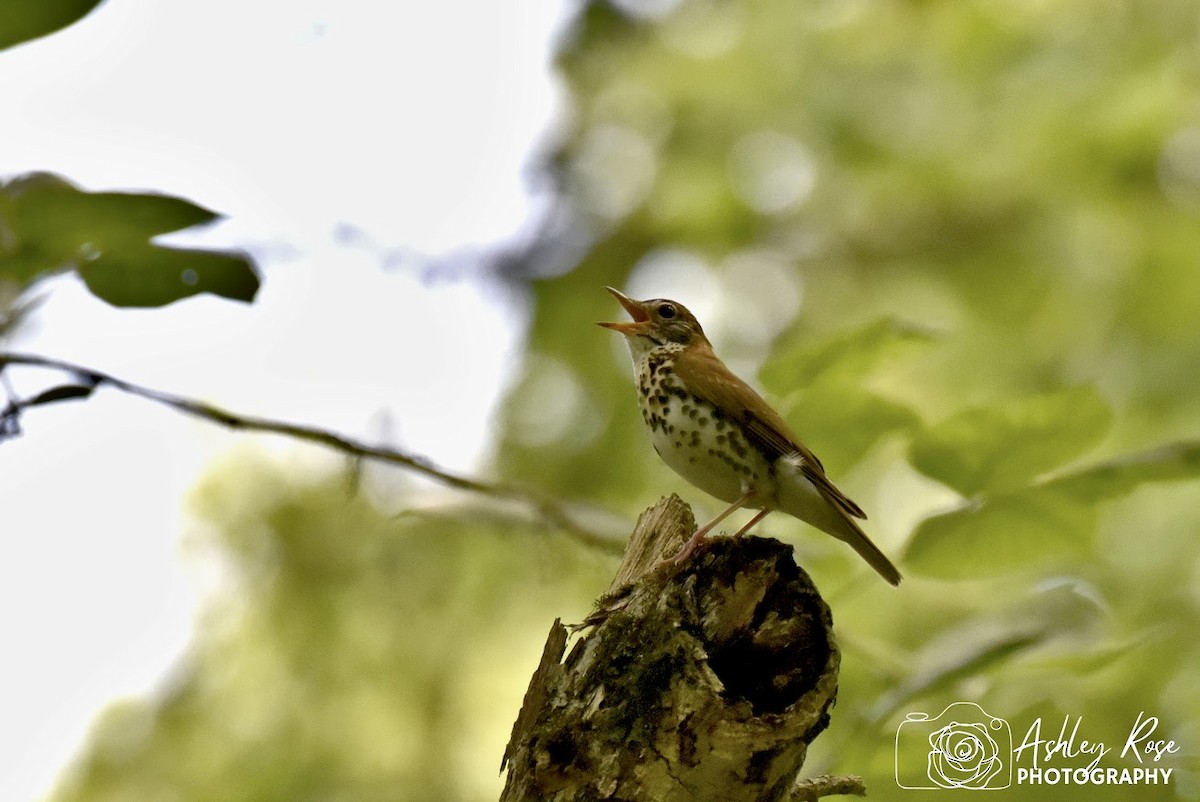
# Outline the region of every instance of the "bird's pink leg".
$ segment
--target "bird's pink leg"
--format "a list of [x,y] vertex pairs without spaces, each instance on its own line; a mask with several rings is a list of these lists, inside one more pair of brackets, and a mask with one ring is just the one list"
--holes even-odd
[[767,515],[772,510],[768,509],[763,509],[753,517],[740,529],[732,536],[738,538],[747,532]]
[[[668,560],[664,560],[663,564],[669,562],[678,565],[685,561],[705,540],[707,533],[736,510],[744,506],[754,495],[753,491],[747,490],[726,509],[705,525],[697,529],[676,555]],[[756,519],[762,517],[756,515]]]

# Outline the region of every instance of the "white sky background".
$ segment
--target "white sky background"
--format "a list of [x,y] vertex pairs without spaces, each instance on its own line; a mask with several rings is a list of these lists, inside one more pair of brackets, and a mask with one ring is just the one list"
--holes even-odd
[[[522,324],[518,304],[478,277],[422,283],[420,257],[470,256],[519,234],[535,212],[526,177],[529,158],[561,110],[548,59],[568,4],[482,0],[382,3],[369,0],[111,0],[75,27],[0,54],[0,177],[38,169],[56,172],[91,190],[151,189],[185,197],[229,216],[229,220],[189,242],[249,248],[263,269],[263,289],[253,305],[197,297],[157,311],[115,310],[94,299],[74,280],[57,280],[44,287],[48,300],[11,348],[79,362],[157,388],[200,397],[234,409],[392,441],[458,470],[475,468]],[[80,747],[92,717],[115,697],[149,692],[185,646],[204,584],[179,553],[188,493],[211,460],[249,440],[109,390],[90,400],[29,412],[23,437],[0,445],[0,755],[0,800],[29,800],[49,792],[58,771]],[[391,269],[381,269],[378,247],[413,255]],[[364,232],[352,246],[334,234],[344,223]],[[19,387],[31,392],[40,376],[25,371]]]

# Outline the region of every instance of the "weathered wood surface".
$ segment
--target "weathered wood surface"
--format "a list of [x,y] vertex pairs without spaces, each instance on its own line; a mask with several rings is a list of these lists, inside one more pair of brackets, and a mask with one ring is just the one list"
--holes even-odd
[[564,661],[568,630],[556,620],[524,701],[501,767],[509,770],[501,802],[588,800],[777,800],[809,797],[817,785],[794,787],[810,742],[826,728],[836,695],[840,655],[833,637],[831,614],[804,571],[795,565],[790,546],[764,538],[717,538],[681,566],[655,567],[661,556],[673,554],[695,527],[690,509],[676,495],[660,501],[641,516],[614,582]]

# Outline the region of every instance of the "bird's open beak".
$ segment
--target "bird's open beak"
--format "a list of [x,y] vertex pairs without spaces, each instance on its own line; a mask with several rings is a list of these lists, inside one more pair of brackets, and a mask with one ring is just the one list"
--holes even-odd
[[633,319],[631,322],[598,322],[600,326],[614,330],[626,335],[643,333],[648,327],[649,315],[640,303],[628,297],[612,287],[605,287],[621,304]]

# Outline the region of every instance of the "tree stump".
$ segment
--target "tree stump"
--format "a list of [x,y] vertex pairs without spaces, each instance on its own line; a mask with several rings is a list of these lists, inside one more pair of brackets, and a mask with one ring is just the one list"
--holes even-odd
[[695,527],[690,507],[673,495],[642,513],[614,582],[582,627],[588,629],[563,662],[568,630],[556,620],[516,722],[500,769],[509,771],[501,802],[536,800],[772,800],[813,798],[824,792],[862,792],[851,778],[795,784],[810,742],[826,728],[835,698],[840,657],[832,631],[832,615],[805,572],[794,563],[791,547],[777,541],[753,537],[715,539],[681,566],[654,567],[660,558],[674,554]]

